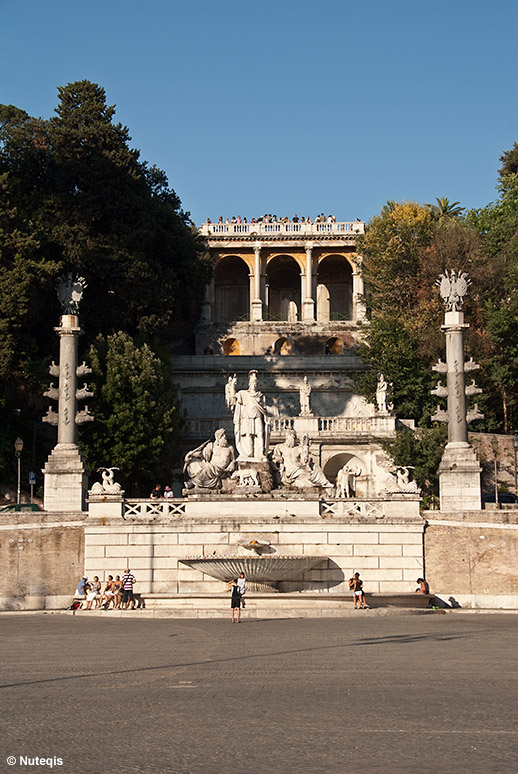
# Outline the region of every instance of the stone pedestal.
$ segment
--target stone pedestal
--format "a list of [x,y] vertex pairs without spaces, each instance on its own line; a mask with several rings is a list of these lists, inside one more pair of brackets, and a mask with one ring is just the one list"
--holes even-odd
[[315,321],[315,303],[313,298],[306,298],[303,302],[303,321],[310,322]]
[[254,322],[258,322],[262,321],[263,317],[263,303],[260,298],[256,298],[252,300],[252,319]]
[[481,510],[481,495],[480,478],[481,468],[473,448],[466,442],[451,442],[446,445],[444,454],[438,471],[440,496],[440,511],[456,511]]
[[76,444],[68,444],[58,443],[52,451],[43,470],[45,476],[44,499],[44,510],[52,512],[79,512],[84,511],[88,480],[88,470]]

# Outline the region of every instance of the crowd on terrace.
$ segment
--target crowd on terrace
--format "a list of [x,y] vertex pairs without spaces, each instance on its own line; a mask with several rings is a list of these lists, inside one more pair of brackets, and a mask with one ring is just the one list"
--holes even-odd
[[[275,214],[266,214],[260,217],[252,218],[250,223],[333,223],[337,220],[334,215],[326,215],[322,213],[313,220],[309,217],[299,217],[296,213],[291,219],[287,216],[283,217],[279,217]],[[248,224],[247,218],[240,215],[225,219],[220,215],[217,222],[218,225],[225,224]],[[207,218],[206,224],[211,224],[214,222],[209,218]],[[358,218],[356,222],[360,222]]]

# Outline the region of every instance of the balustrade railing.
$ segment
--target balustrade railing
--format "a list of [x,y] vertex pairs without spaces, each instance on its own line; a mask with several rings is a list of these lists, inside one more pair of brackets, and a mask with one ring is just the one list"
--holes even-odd
[[123,516],[125,519],[129,517],[144,518],[149,518],[169,516],[173,516],[177,517],[185,515],[186,500],[168,498],[156,500],[145,500],[141,499],[135,500],[124,500]]
[[[315,437],[319,435],[326,436],[337,434],[366,435],[381,436],[391,434],[395,431],[395,417],[389,416],[371,416],[369,417],[275,417],[270,419],[270,427],[272,435],[282,433],[289,429],[296,429],[299,422],[304,422],[304,431]],[[233,433],[233,427],[232,418],[230,416],[223,418],[188,418],[184,420],[184,433],[188,436],[203,439],[211,438],[215,430],[219,428],[226,429],[229,439]]]
[[203,236],[249,236],[253,235],[260,236],[314,236],[356,234],[364,233],[365,227],[364,222],[358,221],[354,222],[312,223],[256,223],[236,224],[204,223],[199,230]]
[[395,417],[384,417],[374,416],[372,417],[333,417],[329,418],[321,417],[318,418],[318,432],[325,434],[339,433],[343,432],[350,433],[366,433],[374,435],[395,431]]

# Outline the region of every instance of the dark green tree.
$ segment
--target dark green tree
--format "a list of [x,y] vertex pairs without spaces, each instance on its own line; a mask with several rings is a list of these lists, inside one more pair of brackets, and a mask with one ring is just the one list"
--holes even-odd
[[169,362],[158,357],[147,343],[138,346],[128,334],[120,332],[106,337],[99,335],[88,350],[87,357],[93,370],[92,380],[95,396],[95,421],[83,429],[80,435],[80,445],[91,468],[116,466],[120,468],[126,485],[145,493],[158,481],[169,480],[175,459],[175,450],[177,446],[179,409],[176,389],[173,383]]

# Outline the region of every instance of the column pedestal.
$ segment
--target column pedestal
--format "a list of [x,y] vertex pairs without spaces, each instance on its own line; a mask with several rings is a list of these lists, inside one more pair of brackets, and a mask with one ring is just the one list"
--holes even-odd
[[450,442],[446,446],[438,471],[439,478],[440,506],[440,511],[456,511],[481,510],[481,492],[480,479],[481,467],[474,450],[467,442]]
[[252,321],[257,322],[262,321],[263,317],[263,303],[261,299],[256,298],[252,300]]
[[306,322],[315,322],[315,302],[313,298],[305,298],[303,304],[303,320]]
[[80,512],[84,510],[88,483],[88,472],[86,464],[76,444],[62,444],[58,443],[52,451],[43,470],[44,476],[44,510],[52,512]]

